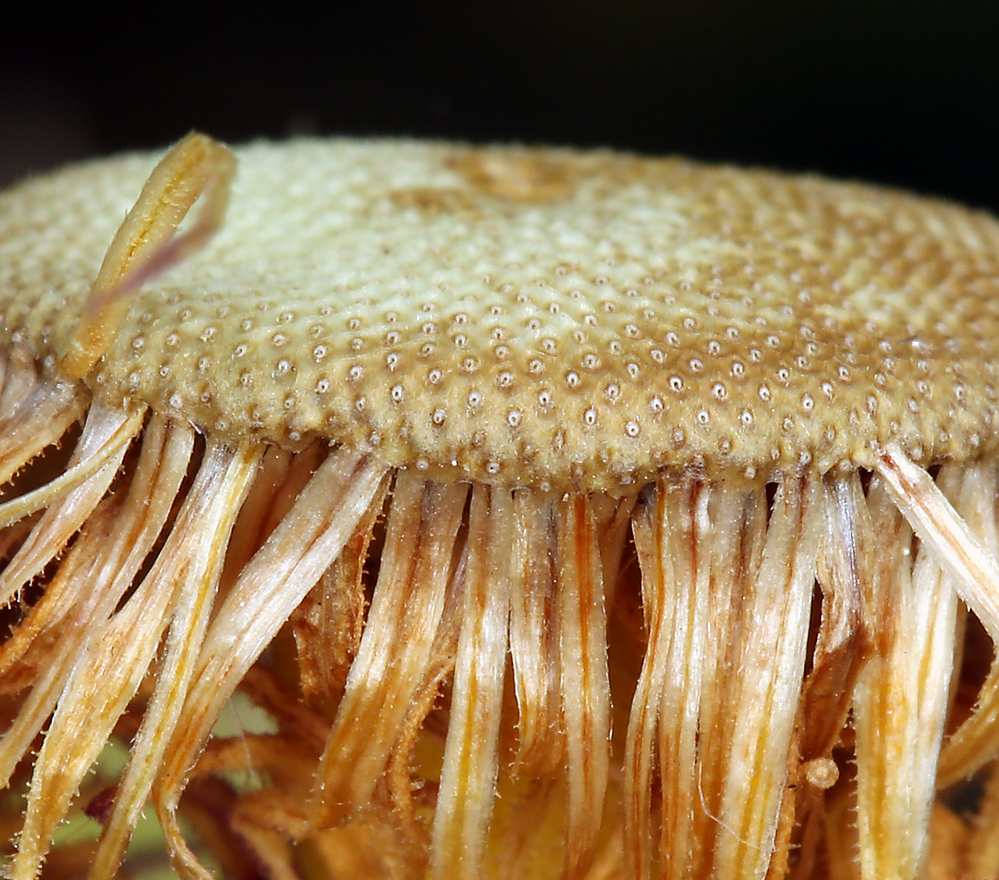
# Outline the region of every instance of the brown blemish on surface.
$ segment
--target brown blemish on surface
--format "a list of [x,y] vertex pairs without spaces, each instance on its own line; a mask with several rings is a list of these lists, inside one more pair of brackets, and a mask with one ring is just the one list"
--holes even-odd
[[463,177],[471,186],[482,194],[497,199],[528,203],[554,202],[567,198],[572,194],[580,178],[579,169],[573,161],[566,162],[564,158],[528,151],[507,152],[494,149],[468,149],[457,152],[444,163]]
[[431,216],[445,214],[465,214],[473,212],[477,209],[480,200],[477,194],[464,190],[453,188],[414,187],[390,192],[389,196],[394,206],[401,210],[414,209]]

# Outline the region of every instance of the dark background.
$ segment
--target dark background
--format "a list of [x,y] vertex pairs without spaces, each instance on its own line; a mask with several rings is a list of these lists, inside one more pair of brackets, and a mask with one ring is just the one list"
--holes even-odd
[[23,6],[26,24],[5,23],[0,41],[0,183],[79,156],[168,144],[194,126],[231,142],[299,133],[389,134],[610,146],[654,153],[670,152],[888,182],[999,210],[999,2],[895,2],[840,0],[700,0],[537,0],[533,2],[426,2],[328,4],[323,15],[305,14],[299,5],[274,3],[259,12],[207,4],[197,14],[169,4],[66,11],[43,4]]

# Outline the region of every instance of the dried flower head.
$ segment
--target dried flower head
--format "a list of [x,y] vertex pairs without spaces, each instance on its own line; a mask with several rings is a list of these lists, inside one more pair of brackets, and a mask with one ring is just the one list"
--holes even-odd
[[[251,877],[878,878],[993,876],[999,871],[999,663],[990,667],[999,630],[999,433],[999,222],[955,206],[859,185],[608,153],[347,140],[248,145],[233,155],[210,139],[191,134],[157,165],[141,154],[71,167],[0,195],[0,555],[3,824],[12,840],[8,876],[28,880],[43,869],[100,879],[115,874],[146,802],[153,802],[178,875]],[[228,734],[212,727],[234,694],[264,710],[267,726]],[[82,809],[98,833],[51,847],[58,823]],[[109,741],[127,745],[128,761],[114,779],[90,773]]]

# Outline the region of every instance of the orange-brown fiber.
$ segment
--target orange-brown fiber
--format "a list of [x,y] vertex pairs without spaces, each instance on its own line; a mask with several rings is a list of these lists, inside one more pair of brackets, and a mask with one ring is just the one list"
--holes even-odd
[[85,163],[25,181],[0,196],[0,832],[5,878],[147,877],[167,870],[184,880],[612,880],[962,880],[999,875],[999,374],[999,221],[982,212],[881,187],[613,152],[392,140],[307,139],[230,148],[194,132],[160,157],[140,153]]

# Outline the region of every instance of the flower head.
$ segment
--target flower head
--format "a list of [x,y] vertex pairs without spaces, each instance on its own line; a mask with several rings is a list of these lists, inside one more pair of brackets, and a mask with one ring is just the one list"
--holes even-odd
[[[249,145],[236,153],[192,134],[155,167],[141,154],[71,167],[0,195],[0,598],[6,607],[0,673],[6,731],[0,741],[0,775],[13,790],[28,786],[23,823],[8,798],[12,878],[39,873],[60,820],[80,806],[100,823],[98,839],[49,860],[96,878],[114,874],[147,799],[154,803],[177,872],[206,878],[206,856],[229,876],[388,877],[919,877],[921,871],[996,872],[981,841],[995,832],[998,672],[988,669],[999,628],[996,413],[999,385],[999,223],[956,206],[853,184],[601,152],[348,140]],[[212,727],[236,693],[265,710],[268,728],[226,736]],[[966,823],[938,791],[977,773],[985,792]],[[87,776],[109,740],[128,744],[128,762],[113,784]],[[185,815],[199,835],[194,845],[178,821]]]

